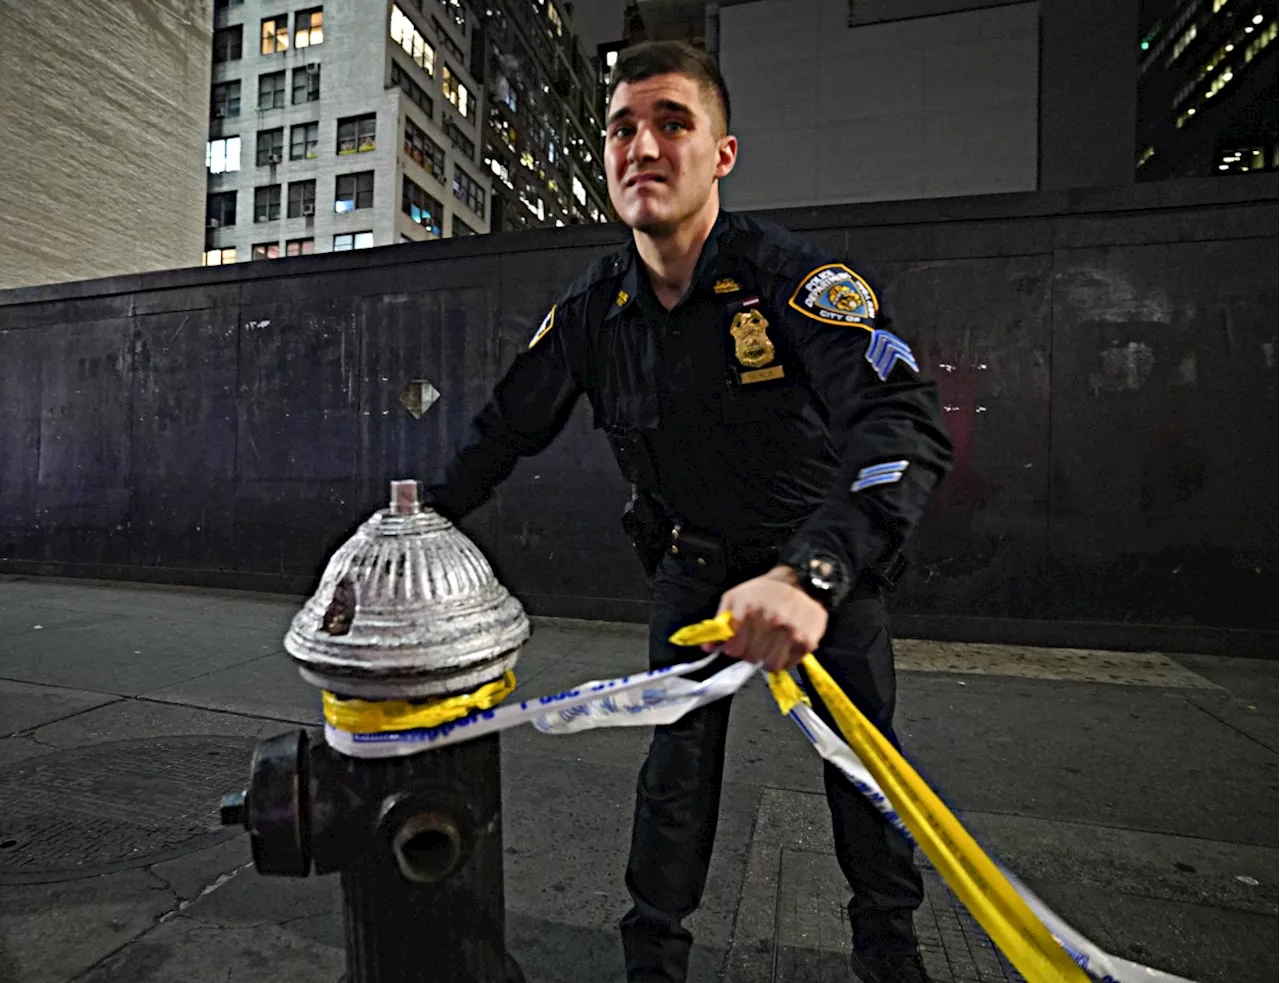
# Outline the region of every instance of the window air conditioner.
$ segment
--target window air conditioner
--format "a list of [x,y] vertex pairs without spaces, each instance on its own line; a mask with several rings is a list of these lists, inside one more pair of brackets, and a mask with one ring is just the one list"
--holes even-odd
[[281,154],[277,153],[270,153],[267,158],[269,165],[278,165],[281,161]]
[[304,202],[301,207],[301,214],[305,217],[312,217],[315,213],[315,207],[314,202]]
[[210,218],[207,223],[207,227],[211,229],[219,228],[221,223],[218,219],[214,218]]
[[227,109],[220,107],[215,109],[214,108],[213,117],[217,119],[221,119],[226,118],[227,114]]

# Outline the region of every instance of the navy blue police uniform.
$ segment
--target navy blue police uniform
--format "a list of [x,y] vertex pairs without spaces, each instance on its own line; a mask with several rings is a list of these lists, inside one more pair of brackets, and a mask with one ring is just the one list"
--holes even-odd
[[[896,681],[883,591],[901,568],[901,549],[952,459],[935,385],[924,378],[909,344],[892,331],[871,285],[849,266],[779,226],[722,210],[700,255],[688,292],[671,311],[658,302],[633,243],[598,261],[559,300],[501,380],[427,501],[457,520],[484,502],[522,457],[543,451],[562,428],[583,393],[634,491],[624,521],[647,570],[650,595],[650,662],[655,667],[689,659],[666,641],[678,627],[715,615],[722,592],[781,563],[793,566],[803,587],[829,607],[830,624],[816,655],[858,707],[891,739]],[[730,699],[723,699],[656,730],[639,778],[626,882],[634,903],[621,924],[629,980],[684,981],[692,936],[682,923],[701,900],[717,823]],[[855,953],[879,956],[915,950],[912,914],[923,898],[911,847],[835,768],[823,766],[839,864],[853,891],[849,907]]]

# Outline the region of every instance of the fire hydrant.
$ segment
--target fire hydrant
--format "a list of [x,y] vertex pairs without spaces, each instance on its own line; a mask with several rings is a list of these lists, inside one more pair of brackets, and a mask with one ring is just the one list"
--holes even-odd
[[300,877],[337,872],[341,879],[349,983],[520,983],[524,978],[505,945],[499,734],[428,750],[377,757],[357,756],[359,747],[332,748],[332,707],[422,709],[508,681],[530,627],[522,606],[498,582],[481,552],[446,519],[419,505],[417,482],[395,481],[390,507],[375,514],[332,556],[315,594],[294,618],[284,644],[305,679],[323,690],[329,729],[287,732],[257,745],[247,788],[223,798],[222,823],[248,829],[255,868],[262,874]]

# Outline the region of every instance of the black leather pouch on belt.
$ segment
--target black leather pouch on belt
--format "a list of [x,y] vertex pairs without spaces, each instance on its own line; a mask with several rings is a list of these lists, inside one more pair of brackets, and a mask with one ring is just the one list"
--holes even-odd
[[670,553],[687,572],[714,583],[722,582],[728,574],[726,550],[723,539],[716,535],[701,532],[677,525],[671,532]]

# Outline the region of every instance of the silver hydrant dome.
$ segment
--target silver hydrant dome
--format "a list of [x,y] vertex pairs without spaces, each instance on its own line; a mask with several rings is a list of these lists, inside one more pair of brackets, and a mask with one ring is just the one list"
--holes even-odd
[[418,505],[416,481],[392,482],[392,506],[371,516],[331,558],[316,591],[293,620],[284,644],[306,680],[337,695],[370,699],[405,699],[466,692],[500,677],[516,663],[519,648],[531,633],[523,607],[498,581],[481,551],[443,516]]

